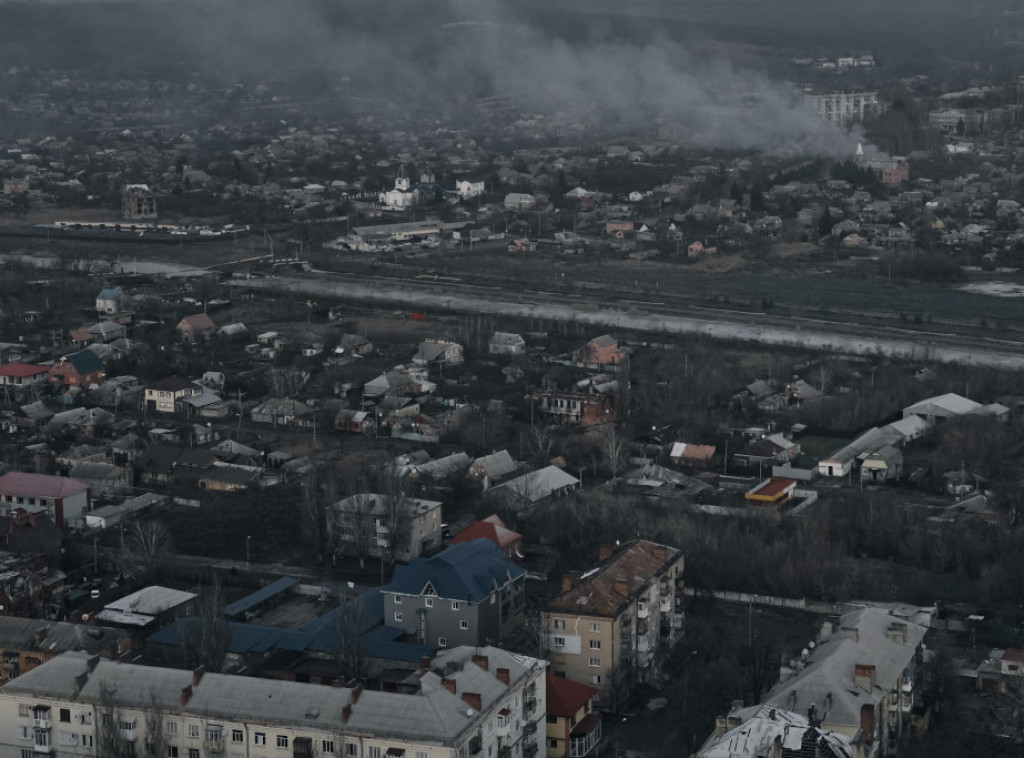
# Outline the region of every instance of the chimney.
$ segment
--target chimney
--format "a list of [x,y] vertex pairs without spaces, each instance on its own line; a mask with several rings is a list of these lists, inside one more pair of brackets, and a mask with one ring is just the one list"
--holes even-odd
[[192,695],[193,690],[191,684],[181,689],[181,705],[183,706],[187,705]]
[[431,659],[426,656],[420,657],[419,666],[419,675],[421,676],[425,674],[430,668],[430,663]]
[[614,545],[601,545],[599,551],[599,562],[603,563],[612,557],[616,549]]
[[860,718],[861,730],[866,741],[869,744],[873,742],[875,729],[874,718],[874,707],[868,703],[861,706]]
[[725,716],[717,716],[715,724],[715,736],[719,737],[724,735],[728,731],[727,720]]
[[476,654],[472,656],[472,663],[473,663],[485,671],[489,671],[489,658],[485,655],[478,655]]
[[867,692],[871,692],[875,684],[875,666],[866,664],[856,664],[854,674],[856,686]]
[[627,581],[623,579],[617,579],[614,583],[614,588],[617,593],[625,597],[629,597],[629,589]]
[[571,571],[564,575],[562,581],[562,591],[564,592],[570,590],[578,582],[581,575],[580,571]]
[[192,686],[198,686],[205,673],[205,666],[199,666],[198,668],[194,669],[192,679]]
[[510,670],[507,668],[497,668],[496,673],[496,677],[500,682],[506,686],[506,687],[510,685]]
[[362,691],[361,684],[352,689],[351,696],[351,702],[353,705],[357,703],[361,695]]
[[342,714],[341,719],[343,724],[347,724],[351,715],[352,711],[351,705],[345,705],[342,710]]
[[457,689],[456,680],[448,678],[442,678],[441,683],[443,687],[453,694],[456,694]]
[[728,731],[738,727],[742,725],[742,719],[737,716],[731,716],[731,715],[727,717],[727,725]]
[[478,711],[482,710],[482,699],[481,694],[467,692],[462,694],[462,698],[465,703],[472,708]]

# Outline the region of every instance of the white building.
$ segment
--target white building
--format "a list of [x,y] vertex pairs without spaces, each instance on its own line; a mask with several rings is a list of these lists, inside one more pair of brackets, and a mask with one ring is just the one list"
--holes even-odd
[[461,199],[465,200],[485,194],[485,185],[483,180],[469,179],[461,179],[456,181],[455,186],[455,190]]
[[59,755],[63,758],[106,755],[126,742],[134,744],[134,755],[270,758],[300,756],[360,758],[463,758],[468,755],[515,758],[532,758],[543,750],[546,662],[490,647],[448,649],[419,671],[415,692],[398,693],[337,687],[118,663],[80,652],[63,653],[0,687],[0,757]]
[[419,204],[419,193],[411,187],[411,183],[406,173],[404,165],[399,170],[395,180],[394,188],[380,193],[379,202],[390,210],[404,210]]

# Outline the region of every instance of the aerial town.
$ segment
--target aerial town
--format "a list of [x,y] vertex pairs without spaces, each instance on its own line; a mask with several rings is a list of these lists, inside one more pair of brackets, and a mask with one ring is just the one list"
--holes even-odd
[[[1024,754],[1024,140],[1024,15],[985,0],[948,56],[920,50],[850,15],[842,44],[803,18],[801,0],[775,18],[762,2],[735,1],[777,38],[730,26],[731,10],[686,0],[695,29],[652,52],[646,23],[681,24],[664,2],[551,9],[529,1],[518,22],[451,4],[390,40],[396,52],[381,55],[381,29],[418,10],[361,7],[350,19],[306,0],[283,12],[264,2],[212,11],[194,2],[60,4],[0,2],[0,535],[0,758],[662,758],[864,758]],[[562,27],[600,25],[600,14],[624,26],[600,43]],[[226,30],[263,46],[243,56]],[[494,61],[521,45],[515,72]],[[333,33],[353,52],[324,51]]]

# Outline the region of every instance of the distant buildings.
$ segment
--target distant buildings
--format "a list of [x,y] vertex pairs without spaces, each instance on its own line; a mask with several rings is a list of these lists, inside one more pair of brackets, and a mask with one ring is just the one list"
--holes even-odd
[[880,106],[877,93],[872,91],[842,92],[816,93],[808,92],[804,94],[805,101],[812,106],[824,121],[841,126],[845,126],[855,123],[861,123],[868,117],[875,114]]
[[122,215],[125,220],[154,219],[158,217],[156,196],[146,184],[127,184],[122,191]]

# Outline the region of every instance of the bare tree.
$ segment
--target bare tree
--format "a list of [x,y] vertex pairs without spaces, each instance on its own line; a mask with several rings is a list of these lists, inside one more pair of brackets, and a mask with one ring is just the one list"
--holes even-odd
[[290,368],[274,368],[267,372],[267,378],[275,397],[289,397],[298,393],[309,379],[309,373],[298,369],[289,367]]
[[604,426],[601,443],[605,459],[613,477],[617,477],[624,467],[627,459],[627,443],[618,430],[615,424],[609,423]]
[[155,690],[151,688],[149,692],[148,703],[144,715],[147,749],[148,755],[157,756],[163,756],[167,754],[166,745],[166,736],[164,728],[164,708],[160,703]]
[[134,754],[134,743],[128,741],[122,733],[122,726],[128,726],[124,712],[116,698],[116,686],[108,680],[104,679],[100,681],[97,731],[96,740],[97,755],[112,758],[132,758]]
[[230,641],[230,631],[223,613],[223,593],[220,579],[215,577],[211,585],[205,587],[201,587],[195,615],[190,618],[180,620],[178,626],[184,664],[189,668],[205,667],[209,672],[221,672],[226,658]]
[[[330,528],[329,512],[333,501],[327,488],[321,488],[321,472],[319,467],[315,467],[302,478],[302,497],[299,501],[301,527],[309,545],[314,547],[319,557],[323,556]],[[328,476],[327,481],[332,477]]]
[[542,464],[547,464],[551,462],[552,452],[556,439],[558,431],[558,427],[553,424],[538,424],[531,427],[529,438],[530,447],[536,462]]
[[366,640],[364,633],[365,617],[363,598],[356,596],[352,597],[345,594],[334,614],[334,654],[340,677],[343,682],[360,681],[364,680],[368,672],[368,658]]
[[385,549],[390,563],[394,563],[397,555],[403,552],[408,553],[410,549],[411,527],[411,501],[407,494],[408,482],[395,466],[387,466],[382,470],[379,482],[380,492],[379,505],[381,525],[386,536],[387,545]]
[[173,542],[170,532],[162,521],[152,519],[144,521],[136,521],[127,529],[122,554],[122,564],[124,573],[136,577],[140,577],[155,573],[173,552]]

